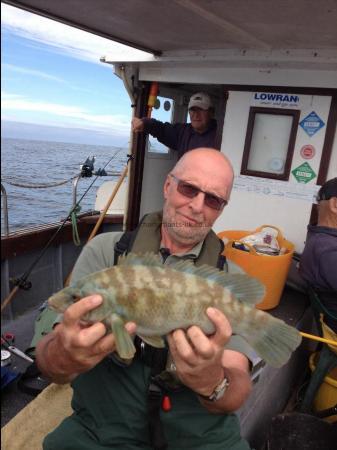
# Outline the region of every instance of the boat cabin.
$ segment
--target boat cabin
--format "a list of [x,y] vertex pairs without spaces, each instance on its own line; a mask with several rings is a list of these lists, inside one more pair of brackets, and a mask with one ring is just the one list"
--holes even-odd
[[[134,47],[144,53],[128,60],[119,55],[102,55],[101,62],[111,65],[114,75],[122,79],[130,99],[130,116],[143,117],[151,113],[151,117],[174,123],[188,121],[188,102],[191,94],[202,91],[208,93],[213,101],[217,123],[217,146],[232,162],[236,175],[230,202],[216,223],[214,230],[219,233],[225,230],[254,230],[264,224],[276,226],[293,245],[297,254],[303,252],[307,225],[316,221],[315,196],[320,186],[327,180],[337,176],[337,5],[333,2],[281,1],[240,2],[233,0],[212,2],[184,0],[161,2],[122,0],[109,3],[103,0],[85,0],[58,2],[47,0],[5,0],[9,4]],[[143,214],[162,208],[162,184],[177,159],[176,152],[160,144],[154,138],[141,134],[131,134],[130,148],[133,158],[129,166],[124,214],[107,215],[100,230],[134,229]],[[267,367],[258,359],[254,367],[255,389],[247,405],[239,412],[244,434],[257,449],[262,446],[272,416],[285,409],[295,383],[306,369],[308,346],[303,345],[282,371]],[[38,292],[20,290],[3,314],[12,328],[23,308],[29,311],[61,287],[79,252],[71,243],[70,231],[65,228],[31,273],[30,278]],[[9,281],[20,276],[32,263],[54,231],[44,229],[2,237],[2,300],[9,295],[13,286]],[[296,274],[296,262],[292,262],[289,280],[277,309],[270,311],[302,330],[311,330],[312,322],[308,299]],[[82,236],[88,236],[94,225],[92,216],[79,219],[79,230]],[[154,85],[158,90],[154,105],[148,105],[149,94]]]

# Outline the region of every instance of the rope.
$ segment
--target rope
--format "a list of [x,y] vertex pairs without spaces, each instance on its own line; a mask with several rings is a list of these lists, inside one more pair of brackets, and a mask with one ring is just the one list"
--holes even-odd
[[71,212],[72,233],[73,241],[73,242],[75,246],[79,246],[81,245],[81,241],[79,235],[77,224],[77,214],[80,210],[81,209],[79,205],[78,207]]
[[12,186],[26,188],[30,188],[34,189],[41,188],[47,188],[59,186],[63,185],[75,179],[78,176],[75,176],[60,182],[37,184],[30,183],[30,184],[21,183],[17,183],[6,180],[6,179],[1,181],[8,184]]

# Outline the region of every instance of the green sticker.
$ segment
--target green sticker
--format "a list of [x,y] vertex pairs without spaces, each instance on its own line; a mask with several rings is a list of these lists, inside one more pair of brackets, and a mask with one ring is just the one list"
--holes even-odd
[[308,162],[305,162],[299,166],[293,170],[292,169],[292,173],[296,179],[299,183],[307,183],[316,177],[315,173],[311,167]]

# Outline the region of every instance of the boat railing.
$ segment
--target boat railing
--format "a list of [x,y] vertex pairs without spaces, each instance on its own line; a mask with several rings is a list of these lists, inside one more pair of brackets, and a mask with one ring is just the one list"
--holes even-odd
[[73,201],[72,206],[73,204],[73,210],[76,207],[77,203],[77,189],[78,183],[80,179],[83,176],[80,174],[73,179],[73,184],[72,195]]
[[3,213],[4,233],[7,237],[9,234],[9,229],[8,210],[8,204],[7,193],[5,188],[1,182],[1,195],[2,201],[1,205]]
[[[63,180],[59,182],[47,183],[42,184],[40,183],[36,184],[30,183],[15,182],[11,180],[5,180],[5,182],[13,186],[27,189],[46,188],[60,186],[72,181],[72,205],[71,212],[74,212],[77,218],[80,209],[79,204],[90,188],[98,177],[106,176],[113,177],[121,177],[121,171],[105,171],[104,168],[96,170],[94,168],[95,156],[89,156],[84,163],[85,164],[80,165],[80,172],[76,175],[66,180]],[[3,220],[1,224],[1,235],[7,237],[10,233],[9,226],[8,203],[8,197],[7,192],[3,184],[1,182],[1,191],[2,203],[1,207]],[[79,180],[82,178],[89,178],[94,175],[96,178],[85,192],[79,201],[77,198],[77,191]],[[15,230],[18,231],[25,231],[23,230]]]

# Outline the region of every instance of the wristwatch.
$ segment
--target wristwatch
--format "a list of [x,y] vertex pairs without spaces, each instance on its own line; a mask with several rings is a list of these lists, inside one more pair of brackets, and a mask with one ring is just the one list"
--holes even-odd
[[225,392],[228,388],[229,386],[229,382],[227,378],[225,377],[215,388],[213,392],[209,395],[211,396],[206,396],[199,394],[198,395],[202,398],[208,401],[214,402],[222,398]]

